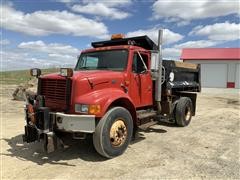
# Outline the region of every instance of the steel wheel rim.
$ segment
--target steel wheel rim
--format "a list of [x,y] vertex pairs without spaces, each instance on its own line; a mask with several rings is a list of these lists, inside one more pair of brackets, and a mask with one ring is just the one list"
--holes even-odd
[[123,120],[121,119],[116,119],[116,120],[112,125],[110,129],[110,141],[111,145],[115,147],[119,147],[123,145],[125,142],[127,138],[127,128]]
[[190,107],[187,107],[185,111],[185,117],[186,121],[189,121],[191,117],[191,111]]

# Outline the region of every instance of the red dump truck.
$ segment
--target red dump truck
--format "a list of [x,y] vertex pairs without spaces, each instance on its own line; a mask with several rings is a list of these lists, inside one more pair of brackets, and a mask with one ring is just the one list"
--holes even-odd
[[147,36],[143,36],[126,38],[121,34],[112,35],[111,40],[92,43],[92,48],[81,52],[74,70],[70,68],[61,68],[59,73],[45,75],[41,75],[41,70],[36,68],[30,71],[31,75],[38,77],[38,90],[36,95],[28,96],[25,110],[26,114],[26,120],[25,133],[23,136],[23,140],[28,143],[36,141],[43,141],[46,151],[50,144],[56,145],[57,140],[64,139],[64,136],[70,135],[74,139],[83,139],[88,135],[92,136],[94,146],[97,152],[103,156],[108,158],[112,158],[122,154],[128,146],[137,128],[142,125],[154,121],[167,121],[182,127],[188,125],[195,114],[196,108],[196,92],[200,92],[201,88],[200,77],[200,66],[193,64],[183,63],[179,61],[162,60],[161,53],[161,49],[162,29],[159,32],[159,40],[157,45]]

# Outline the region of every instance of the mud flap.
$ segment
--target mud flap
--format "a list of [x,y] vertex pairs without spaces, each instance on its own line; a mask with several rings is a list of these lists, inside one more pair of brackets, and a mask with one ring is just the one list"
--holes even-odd
[[46,153],[50,153],[55,151],[56,150],[60,147],[63,147],[63,143],[62,142],[55,134],[56,133],[51,132],[47,132],[49,133],[44,134],[43,142],[44,150]]
[[26,125],[24,129],[25,129],[25,134],[21,137],[23,138],[23,142],[27,142],[28,143],[33,142],[37,140],[39,140],[39,135],[37,129],[35,127],[28,125]]

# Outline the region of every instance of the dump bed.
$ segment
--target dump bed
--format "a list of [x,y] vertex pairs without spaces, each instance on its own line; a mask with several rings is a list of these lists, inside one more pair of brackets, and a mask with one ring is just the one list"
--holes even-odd
[[167,60],[163,60],[163,66],[165,70],[165,81],[163,85],[163,88],[165,88],[169,89],[173,91],[181,91],[200,92],[201,90],[200,69],[200,65],[196,64],[187,63],[178,61]]

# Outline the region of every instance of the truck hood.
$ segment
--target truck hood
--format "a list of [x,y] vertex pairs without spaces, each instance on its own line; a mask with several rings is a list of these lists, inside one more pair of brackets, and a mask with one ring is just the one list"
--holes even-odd
[[108,71],[110,70],[105,71],[101,70],[98,70],[94,71],[80,71],[74,72],[74,76],[72,77],[73,81],[79,81],[77,80],[87,79],[89,83],[92,87],[94,87],[101,84],[114,83],[118,82],[123,80],[123,74],[122,72]]
[[107,70],[95,70],[93,71],[75,71],[73,77],[73,79],[78,79],[87,78],[91,79],[93,78],[100,77],[102,79],[108,78],[111,79],[111,77],[122,76],[122,72],[111,71]]
[[[119,72],[106,70],[93,70],[89,71],[74,71],[73,77],[71,77],[72,80],[76,82],[78,81],[87,80],[90,85],[90,86],[94,87],[100,84],[105,84],[110,83],[114,84],[118,82],[119,83],[121,83],[122,82],[124,78],[124,74],[123,72]],[[65,78],[63,77],[57,73],[52,73],[54,74],[49,74],[42,77],[42,78],[51,79],[61,79]]]

